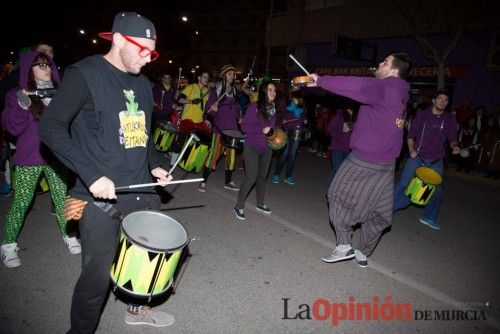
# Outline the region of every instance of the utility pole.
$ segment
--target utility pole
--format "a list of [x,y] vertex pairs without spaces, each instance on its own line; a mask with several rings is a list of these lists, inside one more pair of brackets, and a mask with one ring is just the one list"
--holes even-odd
[[273,8],[274,0],[271,0],[270,2],[269,21],[267,32],[267,49],[266,64],[265,73],[268,74],[269,74],[270,53],[271,45],[271,34],[272,20]]

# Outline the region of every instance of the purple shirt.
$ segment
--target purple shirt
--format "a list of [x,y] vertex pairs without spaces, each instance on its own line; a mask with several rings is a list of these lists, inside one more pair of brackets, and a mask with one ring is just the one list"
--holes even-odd
[[242,122],[241,127],[243,133],[245,133],[245,145],[253,148],[258,150],[260,152],[264,152],[267,148],[269,150],[266,136],[263,132],[264,128],[269,126],[272,128],[274,127],[275,119],[273,118],[266,120],[261,116],[257,109],[257,103],[251,103],[248,107]]
[[389,77],[382,79],[367,77],[324,76],[317,79],[318,86],[337,94],[351,98],[363,104],[360,108],[351,138],[350,146],[358,159],[374,163],[394,163],[400,152],[403,139],[403,115],[409,96],[409,85],[405,80],[395,77]]
[[447,138],[451,142],[457,142],[457,135],[458,125],[454,117],[450,114],[445,112],[440,115],[436,115],[432,113],[432,108],[429,108],[418,113],[413,120],[408,134],[408,138],[412,138],[415,142],[414,145],[414,149],[418,151],[418,156],[426,160],[442,159],[445,155],[445,151],[444,144]]
[[173,107],[172,107],[175,101],[176,90],[172,86],[167,92],[164,88],[162,84],[156,84],[153,88],[153,96],[154,102],[162,108],[154,107],[154,112],[160,114],[167,116],[171,114]]
[[[214,115],[215,129],[219,131],[228,130],[238,130],[238,120],[240,113],[240,107],[237,101],[232,97],[226,95],[220,100],[218,104],[218,108],[217,112],[213,112],[210,114]],[[207,112],[217,100],[217,93],[215,89],[210,91],[208,101],[206,107]]]
[[336,114],[330,121],[328,127],[328,131],[331,137],[330,148],[337,151],[346,152],[350,152],[350,141],[352,130],[348,132],[343,131],[344,124],[344,120],[342,110],[338,110]]

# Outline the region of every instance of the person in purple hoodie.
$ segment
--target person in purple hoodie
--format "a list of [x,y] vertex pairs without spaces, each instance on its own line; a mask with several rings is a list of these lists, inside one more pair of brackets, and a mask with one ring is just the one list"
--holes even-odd
[[[459,154],[460,150],[457,139],[458,124],[452,114],[445,112],[447,106],[449,101],[448,91],[442,90],[436,93],[435,97],[432,101],[432,107],[418,113],[412,123],[408,135],[407,143],[410,156],[406,163],[399,182],[394,190],[394,212],[407,207],[410,203],[409,199],[403,194],[418,167],[425,166],[431,168],[441,175],[444,173],[444,167],[443,160],[445,156],[445,151],[444,144],[448,139],[453,154]],[[442,199],[442,187],[438,186],[434,194],[427,205],[424,208],[420,222],[434,229],[440,229],[440,225],[437,220],[439,209]]]
[[65,243],[72,254],[79,254],[81,250],[80,245],[75,237],[68,237],[66,229],[67,223],[63,216],[63,209],[67,188],[60,170],[58,170],[58,162],[42,143],[37,131],[40,118],[51,100],[50,94],[44,96],[43,92],[53,92],[59,83],[56,67],[49,56],[42,52],[32,51],[21,56],[19,86],[10,90],[6,96],[6,102],[2,117],[3,125],[6,131],[17,138],[16,145],[16,152],[13,157],[12,161],[15,166],[15,178],[16,188],[14,200],[4,223],[4,234],[1,249],[3,264],[7,267],[12,268],[20,266],[21,262],[18,256],[17,240],[26,215],[33,200],[40,175],[44,172],[50,189],[50,193],[56,209],[56,218]]
[[155,125],[159,122],[166,122],[170,121],[171,117],[172,109],[173,111],[177,93],[177,89],[172,85],[172,76],[167,73],[162,75],[159,83],[155,84],[153,88],[154,109],[153,116],[153,124]]
[[[336,233],[337,245],[332,253],[322,258],[324,262],[331,263],[355,258],[356,263],[364,268],[368,265],[367,257],[372,254],[384,230],[392,224],[392,214],[395,160],[399,155],[403,139],[404,112],[409,96],[409,85],[405,80],[410,71],[411,58],[406,53],[391,53],[379,64],[374,77],[330,76],[320,77],[316,74],[310,74],[313,81],[309,86],[317,86],[336,94],[348,97],[362,104],[352,133],[350,145],[352,151],[338,170],[328,191],[329,209],[329,216]],[[361,223],[361,243],[355,251],[351,244],[353,227]]]
[[256,184],[256,210],[270,215],[271,209],[265,203],[266,178],[270,166],[272,155],[272,151],[268,144],[266,136],[272,135],[275,124],[281,124],[283,117],[283,113],[280,103],[275,103],[276,95],[276,87],[271,81],[260,84],[259,88],[258,101],[249,105],[242,122],[242,130],[245,134],[245,143],[243,155],[246,171],[245,178],[239,191],[236,205],[233,210],[237,218],[241,220],[245,220],[244,207],[246,199],[252,187]]
[[349,154],[351,150],[349,145],[353,127],[357,116],[357,109],[353,106],[349,106],[344,109],[337,110],[336,114],[332,117],[328,125],[328,132],[331,138],[330,144],[331,156],[331,171],[326,189],[328,189],[336,173],[345,159]]
[[223,81],[216,83],[216,87],[210,91],[208,101],[206,105],[207,116],[213,120],[212,123],[214,129],[210,149],[210,153],[206,161],[203,176],[204,181],[200,183],[199,192],[206,192],[206,183],[211,171],[216,169],[217,164],[224,153],[225,156],[225,184],[223,188],[234,191],[238,191],[239,189],[232,180],[232,174],[235,169],[235,163],[236,149],[225,146],[222,140],[222,132],[225,130],[238,130],[238,123],[241,111],[240,106],[238,102],[237,91],[234,85],[236,76],[235,69],[232,65],[226,65],[222,67],[220,74]]

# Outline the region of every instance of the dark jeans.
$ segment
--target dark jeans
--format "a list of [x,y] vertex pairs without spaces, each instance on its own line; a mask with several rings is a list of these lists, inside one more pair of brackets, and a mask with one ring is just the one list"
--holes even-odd
[[[110,270],[115,254],[117,246],[121,220],[117,218],[112,218],[92,202],[88,202],[79,225],[82,249],[82,270],[74,290],[71,309],[71,330],[67,333],[94,333],[99,321],[102,308],[108,291],[110,280]],[[137,194],[125,199],[120,199],[119,203],[115,206],[124,216],[130,212],[142,209],[152,209],[157,210],[161,207],[159,197],[155,194]]]
[[300,143],[299,141],[289,140],[284,148],[281,150],[277,159],[274,175],[281,175],[282,170],[286,163],[287,168],[286,169],[286,179],[292,176],[293,171],[295,163],[296,155]]
[[241,186],[238,194],[238,198],[236,206],[238,208],[243,208],[247,197],[254,184],[256,184],[257,205],[265,204],[264,200],[265,196],[266,180],[272,157],[272,151],[269,147],[262,153],[251,147],[245,145],[243,154],[246,172],[245,178]]
[[349,154],[349,152],[345,152],[333,149],[331,151],[331,173],[330,173],[328,182],[327,187],[327,192],[329,188],[337,171],[338,171],[342,163],[347,157]]

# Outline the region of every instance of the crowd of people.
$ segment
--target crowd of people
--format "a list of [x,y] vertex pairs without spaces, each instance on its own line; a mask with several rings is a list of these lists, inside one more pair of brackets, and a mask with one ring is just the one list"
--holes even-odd
[[[2,102],[1,195],[8,196],[15,182],[14,200],[5,220],[1,252],[3,264],[9,268],[20,267],[17,239],[42,175],[46,178],[62,238],[71,254],[82,254],[82,269],[74,289],[71,310],[71,333],[91,333],[95,331],[109,289],[109,270],[115,257],[121,218],[136,210],[159,210],[160,199],[155,189],[117,191],[117,185],[146,184],[155,181],[163,185],[172,179],[168,169],[181,161],[182,167],[202,174],[199,192],[206,193],[209,176],[223,158],[225,175],[224,188],[238,193],[233,211],[237,220],[245,220],[245,202],[255,185],[256,210],[265,214],[273,212],[266,201],[266,184],[273,156],[277,159],[272,172],[272,184],[285,183],[291,187],[299,181],[293,175],[300,144],[331,160],[331,173],[326,183],[330,222],[335,230],[336,247],[321,259],[328,263],[354,259],[359,266],[366,267],[384,231],[391,225],[394,213],[412,203],[405,192],[418,167],[430,168],[442,177],[451,152],[456,159],[457,170],[468,172],[475,170],[496,178],[496,172],[490,161],[499,138],[499,118],[494,114],[486,118],[484,107],[472,109],[469,100],[451,113],[447,111],[450,98],[448,91],[436,91],[430,106],[405,119],[410,87],[406,80],[413,62],[406,53],[390,53],[378,66],[373,77],[310,75],[309,87],[318,87],[347,99],[335,106],[308,102],[303,90],[296,87],[284,95],[270,78],[260,81],[252,90],[249,77],[242,83],[236,81],[236,68],[228,63],[218,73],[219,81],[211,80],[212,73],[198,68],[193,83],[183,86],[174,80],[174,73],[163,73],[155,85],[140,71],[146,64],[157,59],[155,26],[150,20],[134,12],[121,12],[116,15],[110,32],[100,33],[101,37],[112,42],[108,53],[86,58],[68,67],[61,81],[53,59],[53,48],[43,42],[21,56],[17,76]],[[172,315],[148,307],[143,299],[128,295],[125,322],[131,325],[169,326],[175,321]],[[423,210],[421,223],[439,230],[438,215],[443,191],[438,184],[435,193]],[[167,155],[160,151],[152,138],[155,128],[166,122],[173,126],[175,137]],[[80,241],[68,232],[65,205],[76,202],[82,206],[78,216]],[[395,184],[396,162],[402,147],[409,153],[399,181]],[[234,183],[233,176],[239,152],[243,158],[244,176],[241,186]],[[361,241],[359,245],[352,245],[353,230],[360,224]],[[15,166],[10,181],[6,176],[6,158]],[[228,144],[227,139],[239,139],[239,132],[244,140],[244,145]],[[288,139],[275,145],[270,145],[282,133],[288,133]],[[15,154],[9,156],[9,141],[15,141]],[[190,142],[190,160],[185,157]]]

